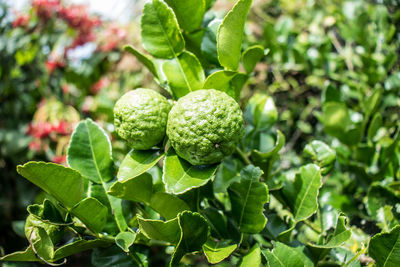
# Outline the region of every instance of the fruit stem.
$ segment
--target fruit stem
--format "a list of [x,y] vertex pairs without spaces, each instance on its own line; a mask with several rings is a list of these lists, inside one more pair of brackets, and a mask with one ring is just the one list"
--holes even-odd
[[252,164],[251,162],[245,153],[238,147],[236,147],[236,152],[240,157],[245,164],[248,165]]

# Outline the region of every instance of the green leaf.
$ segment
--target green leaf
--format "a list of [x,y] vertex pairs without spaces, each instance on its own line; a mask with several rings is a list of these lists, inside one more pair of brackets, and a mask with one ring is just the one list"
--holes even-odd
[[181,234],[181,230],[178,223],[178,217],[171,220],[166,221],[146,219],[139,217],[137,217],[139,225],[140,230],[147,238],[155,240],[167,242],[171,244],[178,244]]
[[231,201],[232,209],[232,215],[238,225],[239,229],[242,233],[246,233],[255,234],[263,230],[267,222],[267,219],[263,213],[265,203],[269,201],[268,189],[266,184],[259,182],[259,178],[263,172],[259,168],[252,165],[247,165],[241,172],[241,181],[233,183],[228,189],[229,196]]
[[245,22],[253,0],[239,0],[235,5],[231,11],[225,16],[223,21],[218,30],[217,37],[217,42],[218,58],[221,65],[222,66],[229,70],[236,71],[238,70],[241,53],[241,49]]
[[254,266],[254,267],[261,266],[261,251],[260,247],[258,243],[256,243],[248,252],[243,258],[239,266],[239,267]]
[[70,212],[75,216],[79,218],[91,231],[95,233],[99,233],[104,227],[106,223],[107,219],[108,211],[107,207],[100,202],[96,199],[91,197],[87,197],[76,205]]
[[380,128],[382,127],[383,123],[382,115],[379,113],[375,113],[368,128],[367,137],[368,135],[368,140],[372,141],[379,129]]
[[202,67],[199,61],[195,55],[189,52],[185,51],[176,58],[171,59],[164,62],[163,67],[163,71],[166,77],[168,85],[173,93],[173,96],[177,99],[193,91],[198,90],[203,88],[203,84],[205,79],[205,75]]
[[237,248],[237,244],[232,244],[231,240],[219,241],[213,241],[215,240],[209,238],[206,243],[202,246],[204,253],[209,263],[214,264],[218,263],[230,256],[233,251]]
[[13,252],[13,253],[0,257],[1,262],[2,261],[10,261],[14,262],[27,261],[31,262],[34,261],[40,261],[40,259],[38,258],[33,250],[31,244],[26,250],[22,251]]
[[162,216],[168,220],[175,218],[179,213],[190,209],[187,203],[176,196],[174,195],[162,192],[156,192],[151,196],[150,207],[160,214]]
[[41,227],[34,227],[32,232],[31,233],[30,238],[30,242],[32,246],[32,248],[36,255],[40,257],[42,260],[49,261],[53,258],[54,254],[54,247],[50,237],[47,233],[46,230]]
[[246,121],[253,125],[256,129],[260,131],[265,130],[269,130],[276,122],[278,118],[278,112],[274,101],[272,97],[266,94],[256,93],[250,98],[246,107],[245,113],[245,117]]
[[311,143],[307,144],[303,151],[306,155],[310,156],[313,161],[320,167],[321,167],[322,174],[327,174],[332,168],[335,162],[336,158],[336,152],[323,142],[318,140],[313,140]]
[[177,0],[165,0],[166,3],[173,9],[178,21],[180,26],[184,31],[191,32],[201,27],[201,25],[205,11],[205,0],[187,0],[183,1]]
[[290,207],[293,213],[294,219],[297,222],[301,221],[306,219],[316,212],[318,207],[317,197],[319,192],[319,188],[322,186],[321,179],[321,170],[317,165],[313,164],[309,164],[301,167],[295,178],[294,183],[289,181],[284,185],[283,190],[284,197],[288,200],[286,202]]
[[269,150],[268,151],[264,151],[264,149],[261,149],[262,151],[255,149],[252,150],[251,155],[252,159],[253,159],[258,162],[263,162],[268,160],[276,156],[281,149],[282,149],[285,144],[286,139],[282,132],[278,130],[276,130],[277,134],[276,136],[275,145]]
[[119,182],[123,182],[134,178],[144,173],[154,166],[164,155],[161,151],[157,149],[143,150],[136,150],[132,149],[126,156],[122,162],[119,168],[117,176]]
[[153,56],[159,58],[173,58],[178,56],[183,50],[185,46],[184,40],[179,28],[177,20],[171,8],[166,5],[162,0],[154,0],[150,3],[146,3],[143,10],[143,14],[141,20],[141,28],[142,42],[145,49]]
[[333,234],[326,243],[322,244],[323,245],[313,244],[309,243],[310,246],[318,248],[333,248],[338,247],[349,239],[350,239],[351,235],[352,234],[350,229],[346,226],[346,220],[347,220],[346,216],[342,214],[338,218],[335,230]]
[[371,238],[369,245],[368,252],[370,256],[374,259],[378,267],[383,266],[381,267],[397,266],[400,261],[400,224],[392,229],[389,233],[381,233],[376,235]]
[[[387,205],[394,207],[400,203],[400,199],[390,187],[386,187],[381,185],[377,183],[373,183],[369,188],[367,196],[367,205],[366,205],[368,213],[376,220],[378,219],[378,213],[379,209]],[[394,215],[400,220],[400,213],[394,210]]]
[[329,102],[324,104],[322,108],[323,114],[321,120],[324,125],[326,133],[327,133],[340,139],[341,140],[345,138],[346,133],[351,125],[351,121],[349,113],[347,106],[343,103],[335,102]]
[[201,44],[201,51],[204,56],[209,62],[214,64],[219,65],[217,50],[217,32],[219,27],[222,22],[223,21],[219,19],[215,19],[209,23],[205,29],[204,35]]
[[80,173],[70,168],[68,168],[58,164],[41,162],[29,162],[21,166],[20,164],[17,168],[18,173],[33,183],[52,196],[66,207],[70,209],[73,207],[84,198],[84,182]]
[[154,76],[158,79],[158,75],[157,70],[151,58],[137,50],[131,45],[126,45],[122,48],[126,51],[130,53],[136,57]]
[[130,249],[128,254],[121,250],[118,246],[114,245],[106,248],[96,248],[93,252],[91,258],[91,265],[89,266],[98,267],[112,266],[115,267],[143,267],[148,266],[147,256],[146,250],[141,247],[133,245]]
[[68,244],[63,246],[59,248],[55,251],[53,261],[57,261],[61,259],[80,252],[93,249],[99,247],[104,247],[108,246],[112,244],[110,240],[99,239],[91,240],[87,240],[81,239]]
[[140,202],[150,203],[152,192],[152,187],[153,187],[151,174],[146,173],[142,173],[142,174],[132,179],[122,181],[118,181],[113,184],[109,189],[107,193],[111,195],[122,199],[135,201]]
[[123,251],[128,252],[129,252],[129,247],[132,246],[135,240],[136,236],[136,234],[131,232],[120,232],[115,238],[115,242]]
[[178,266],[181,259],[185,254],[201,250],[203,244],[207,241],[209,233],[209,227],[206,220],[198,213],[185,211],[178,215],[178,222],[181,233],[179,241],[175,249],[171,259],[170,266]]
[[70,167],[80,172],[83,176],[92,181],[98,183],[107,182],[113,178],[113,164],[111,148],[111,143],[106,134],[99,126],[90,119],[86,119],[78,124],[72,136],[68,151],[67,161]]
[[266,250],[261,251],[266,258],[268,262],[268,266],[275,267],[313,267],[314,265],[310,259],[300,250],[297,248],[290,247],[280,242],[276,242],[272,251]]
[[246,72],[246,73],[250,74],[254,69],[257,63],[263,58],[264,54],[265,54],[264,49],[261,45],[255,45],[248,48],[243,52],[242,57],[243,66]]
[[212,165],[202,166],[204,165],[195,166],[180,158],[178,156],[171,146],[168,151],[164,161],[163,172],[163,180],[167,192],[175,194],[181,194],[193,188],[196,188],[205,185],[208,181],[214,177],[218,165]]
[[50,200],[46,199],[45,199],[41,205],[37,204],[31,205],[27,208],[28,212],[38,218],[42,221],[46,223],[49,223],[59,225],[64,225],[71,224],[66,222],[65,222],[59,211]]
[[226,71],[222,70],[213,73],[208,76],[204,84],[204,89],[215,89],[226,93],[233,98],[238,101],[239,101],[242,88],[248,78],[246,74],[230,71]]
[[202,215],[206,218],[209,223],[211,230],[211,235],[219,239],[229,239],[230,235],[229,237],[227,222],[227,218],[220,212],[215,208],[211,207],[208,207],[202,211]]

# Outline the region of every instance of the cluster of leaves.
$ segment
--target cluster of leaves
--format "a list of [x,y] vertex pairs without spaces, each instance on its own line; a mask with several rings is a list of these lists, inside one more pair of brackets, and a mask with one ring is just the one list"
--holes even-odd
[[[54,264],[75,253],[93,248],[92,265],[99,266],[118,264],[125,266],[169,265],[219,263],[225,266],[313,266],[318,265],[341,266],[399,266],[400,231],[398,207],[400,198],[398,183],[400,172],[399,77],[397,13],[383,5],[353,1],[306,4],[307,1],[282,1],[281,6],[274,2],[254,7],[251,16],[260,17],[265,25],[263,43],[269,50],[267,57],[263,46],[243,44],[245,22],[252,0],[238,0],[230,12],[222,19],[209,9],[214,1],[196,0],[187,1],[153,0],[145,4],[142,17],[142,43],[148,55],[131,46],[125,46],[154,76],[158,84],[175,100],[194,90],[211,88],[223,91],[239,101],[243,100],[242,89],[247,80],[260,86],[258,94],[247,90],[251,96],[244,106],[246,127],[245,136],[236,153],[219,164],[210,166],[193,166],[178,157],[172,148],[151,149],[147,151],[131,150],[120,164],[113,163],[111,143],[106,133],[90,119],[81,121],[74,131],[68,150],[68,167],[52,163],[32,162],[18,166],[18,173],[49,194],[43,203],[29,206],[25,234],[29,242],[28,249],[1,257],[5,261],[36,261]],[[267,77],[271,97],[257,80],[261,77]],[[268,64],[266,73],[256,67],[256,63],[263,58]],[[114,178],[116,164],[119,170]]]

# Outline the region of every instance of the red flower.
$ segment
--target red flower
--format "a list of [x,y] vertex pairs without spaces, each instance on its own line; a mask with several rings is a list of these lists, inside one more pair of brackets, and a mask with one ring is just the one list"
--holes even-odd
[[12,26],[15,28],[20,27],[24,27],[28,24],[30,17],[29,15],[21,15],[23,14],[20,15],[13,21]]
[[52,159],[53,162],[58,164],[65,163],[66,161],[66,155],[62,155],[64,156],[54,156]]
[[39,18],[39,19],[46,20],[50,19],[58,10],[60,5],[60,1],[58,0],[34,0],[32,4]]
[[54,72],[54,70],[58,68],[62,68],[65,67],[65,63],[59,60],[54,61],[52,60],[47,60],[46,63],[46,67],[48,71],[50,74]]
[[97,94],[98,93],[104,88],[108,86],[110,82],[109,81],[107,78],[101,78],[99,81],[92,85],[91,90],[90,90],[93,94]]
[[41,149],[41,144],[40,140],[33,140],[35,141],[31,141],[29,144],[29,149],[35,151],[35,152],[39,152]]
[[70,133],[70,126],[68,122],[64,121],[60,121],[55,124],[52,125],[52,132],[55,132],[62,135],[66,135]]

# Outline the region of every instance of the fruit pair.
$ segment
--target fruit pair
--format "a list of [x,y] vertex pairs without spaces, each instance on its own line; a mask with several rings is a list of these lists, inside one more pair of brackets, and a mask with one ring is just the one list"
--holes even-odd
[[148,89],[136,89],[125,94],[118,100],[114,108],[114,121],[117,133],[134,149],[145,150],[157,145],[162,142],[166,133],[171,145],[179,156],[194,165],[212,164],[219,162],[225,157],[232,154],[243,136],[244,132],[243,114],[238,103],[224,92],[211,89],[206,89],[194,91],[179,99],[173,107],[167,99],[155,91]]

